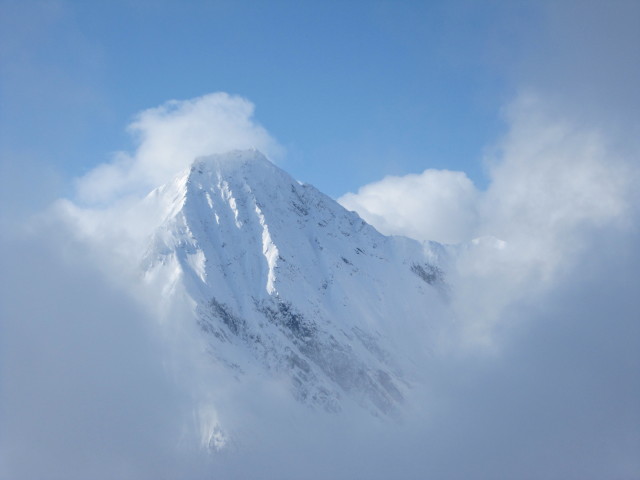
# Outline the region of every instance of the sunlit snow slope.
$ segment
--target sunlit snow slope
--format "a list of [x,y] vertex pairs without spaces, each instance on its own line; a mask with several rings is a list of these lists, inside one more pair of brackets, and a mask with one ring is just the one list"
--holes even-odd
[[299,401],[330,411],[340,411],[345,401],[355,402],[375,414],[393,414],[402,403],[412,384],[410,353],[402,345],[413,330],[425,331],[434,310],[443,303],[446,291],[443,272],[438,265],[441,248],[436,244],[422,244],[403,237],[384,237],[359,217],[309,185],[300,184],[254,149],[197,159],[189,169],[168,184],[153,191],[146,200],[164,215],[150,242],[144,263],[147,279],[165,278],[165,292],[184,291],[193,301],[194,318],[209,343],[212,360],[233,369],[240,379],[246,370],[257,368],[288,379],[292,393]]

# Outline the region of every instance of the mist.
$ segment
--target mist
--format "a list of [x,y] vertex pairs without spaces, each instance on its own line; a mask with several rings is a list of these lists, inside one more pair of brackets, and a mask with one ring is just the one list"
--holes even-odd
[[[494,168],[495,179],[486,191],[464,196],[464,203],[474,199],[473,215],[449,216],[465,235],[484,234],[483,240],[459,247],[448,274],[452,294],[451,317],[442,318],[433,351],[420,360],[424,384],[415,386],[400,420],[375,418],[353,406],[330,416],[293,401],[283,380],[251,371],[240,381],[213,362],[180,296],[168,304],[161,291],[142,284],[131,248],[145,237],[140,216],[126,199],[101,208],[61,201],[2,232],[1,385],[0,477],[13,479],[68,478],[360,478],[633,478],[640,470],[635,454],[640,447],[639,300],[635,293],[640,262],[637,252],[639,215],[633,161],[611,149],[601,136],[563,122],[561,130],[533,101],[512,108],[512,131],[500,141]],[[529,180],[539,175],[546,194],[539,200]],[[453,184],[453,192],[469,192],[458,183],[438,182],[440,188]],[[546,181],[546,174],[562,181]]]

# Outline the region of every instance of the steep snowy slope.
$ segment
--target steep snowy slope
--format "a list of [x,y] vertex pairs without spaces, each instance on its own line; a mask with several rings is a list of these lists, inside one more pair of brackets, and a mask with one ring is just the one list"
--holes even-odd
[[289,379],[292,393],[299,400],[330,411],[340,411],[346,398],[377,414],[392,414],[403,400],[412,381],[410,353],[405,349],[405,339],[415,331],[424,331],[434,310],[442,305],[446,287],[438,261],[442,249],[436,244],[423,245],[407,238],[383,236],[363,220],[311,186],[298,183],[254,149],[197,159],[190,168],[169,184],[155,190],[144,200],[163,215],[145,254],[144,266],[148,280],[167,279],[166,292],[185,291],[192,300],[194,317],[207,339],[213,359],[235,370],[240,378],[245,370],[259,368]]

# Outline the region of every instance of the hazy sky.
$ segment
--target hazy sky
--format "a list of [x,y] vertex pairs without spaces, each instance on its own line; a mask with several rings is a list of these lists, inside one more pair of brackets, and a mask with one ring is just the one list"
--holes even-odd
[[[312,470],[321,478],[631,479],[640,477],[640,258],[637,247],[640,239],[640,2],[634,0],[357,2],[133,1],[0,1],[0,479],[160,478],[205,478],[211,468],[229,478],[302,478]],[[197,155],[250,145],[259,148],[298,179],[313,184],[386,233],[463,245],[449,271],[456,322],[428,364],[424,416],[406,425],[379,427],[355,418],[347,425],[298,412],[300,423],[290,422],[289,409],[265,394],[265,405],[253,403],[252,384],[227,397],[229,417],[256,436],[251,463],[232,456],[203,467],[201,457],[173,441],[194,432],[189,419],[201,398],[220,398],[219,388],[192,371],[178,382],[162,368],[167,352],[138,286],[116,253],[126,249],[121,231],[138,228],[124,213],[123,204],[168,179]],[[115,217],[118,229],[104,227]]]

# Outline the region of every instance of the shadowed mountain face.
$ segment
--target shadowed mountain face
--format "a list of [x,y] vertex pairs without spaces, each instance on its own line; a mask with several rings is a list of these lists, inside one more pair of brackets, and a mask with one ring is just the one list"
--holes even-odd
[[300,401],[331,412],[341,411],[345,401],[354,402],[377,415],[390,415],[397,411],[410,390],[415,375],[406,341],[415,332],[425,332],[436,310],[443,307],[445,286],[442,269],[438,265],[443,249],[437,244],[422,244],[406,238],[383,236],[359,217],[309,185],[300,184],[253,149],[197,159],[188,171],[151,193],[145,201],[162,214],[162,221],[150,240],[143,264],[147,279],[162,278],[167,295],[185,293],[193,306],[193,316],[207,340],[212,360],[233,370],[240,380],[245,371],[259,369],[288,379],[292,394]]

